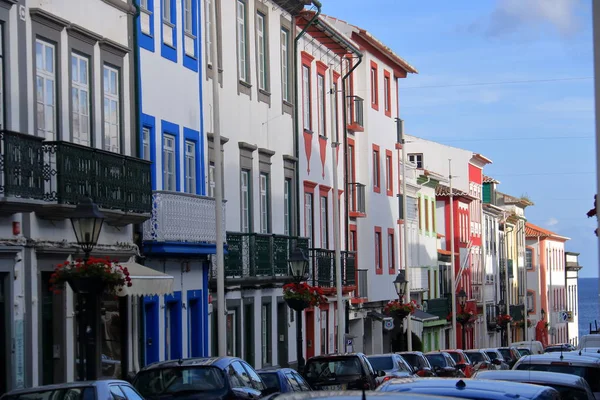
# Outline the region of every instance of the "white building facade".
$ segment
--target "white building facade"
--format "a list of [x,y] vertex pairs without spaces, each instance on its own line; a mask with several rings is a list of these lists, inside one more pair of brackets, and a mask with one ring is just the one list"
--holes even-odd
[[[98,244],[91,255],[126,261],[138,252],[133,240],[133,226],[149,218],[151,205],[150,164],[132,157],[136,147],[131,37],[134,9],[130,1],[2,1],[0,7],[0,75],[4,78],[0,84],[0,117],[2,149],[0,240],[0,273],[3,327],[0,339],[4,350],[0,352],[0,393],[14,388],[70,381],[76,378],[76,339],[78,317],[75,313],[75,296],[68,286],[58,295],[49,290],[49,280],[55,266],[70,257],[81,257],[69,219],[75,205],[89,195],[106,216]],[[102,352],[119,362],[132,343],[124,337],[113,342],[102,341]],[[130,307],[129,299],[116,300],[105,298],[104,305],[108,315]],[[120,329],[117,322],[104,315],[103,327],[108,332]],[[131,366],[124,362],[122,367],[126,370]]]
[[578,294],[578,274],[582,267],[578,261],[579,254],[572,252],[565,252],[566,262],[566,310],[568,314],[568,343],[569,343],[577,347],[579,343],[579,316],[578,307],[579,303]]

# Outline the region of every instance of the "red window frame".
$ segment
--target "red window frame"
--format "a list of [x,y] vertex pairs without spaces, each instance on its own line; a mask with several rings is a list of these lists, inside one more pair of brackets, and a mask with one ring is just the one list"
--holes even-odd
[[321,199],[325,197],[327,204],[327,219],[329,219],[330,212],[329,207],[329,193],[332,187],[325,185],[320,184],[319,187],[319,201],[318,208],[320,224],[319,237],[321,246],[323,246],[323,239],[321,235],[323,231],[323,225],[325,224],[328,237],[326,238],[325,243],[325,247],[320,248],[328,248],[330,242],[329,237],[330,231],[328,221],[323,221],[321,210]]
[[395,236],[395,232],[394,228],[388,228],[387,231],[388,236],[387,238],[388,248],[391,241],[389,240],[391,236],[391,240],[392,246],[391,249],[391,261],[389,257],[390,255],[390,249],[389,247],[388,250],[388,270],[390,275],[395,275],[396,273],[396,250],[395,243],[396,245]]
[[370,70],[371,92],[370,93],[371,101],[371,105],[374,110],[379,111],[379,107],[378,84],[378,64],[371,60],[370,65],[371,69]]
[[[380,147],[374,143],[372,146],[372,160],[373,175],[376,167],[377,175],[376,179],[373,179],[373,191],[377,193],[381,193],[381,170]],[[374,165],[376,161],[377,165]]]
[[317,96],[318,94],[318,81],[319,75],[323,80],[323,92],[321,102],[323,108],[318,110],[318,117],[319,119],[318,124],[320,127],[320,120],[322,117],[323,123],[323,132],[319,132],[320,135],[327,137],[327,105],[326,101],[328,89],[326,79],[328,66],[320,61],[316,61],[317,77]]
[[303,68],[301,68],[301,73],[300,80],[302,88],[302,102],[301,100],[302,108],[302,121],[304,130],[312,132],[313,128],[312,98],[312,71],[311,67],[314,57],[306,52],[302,51],[301,56],[302,67],[308,67],[308,83],[309,91],[308,96],[309,118],[309,127],[304,126],[304,95],[303,72]]
[[392,108],[391,101],[391,74],[386,70],[384,70],[384,90],[387,90],[387,93],[384,93],[384,110],[385,114],[387,117],[391,117],[391,106]]
[[394,187],[393,182],[393,154],[391,150],[386,150],[386,192],[387,196],[393,196]]
[[[304,195],[302,203],[304,207],[304,219],[303,224],[304,222],[304,228],[305,236],[313,239],[314,242],[315,234],[315,221],[314,217],[315,209],[315,203],[315,197],[314,193],[316,188],[318,184],[314,182],[305,180],[303,183],[304,190],[304,194],[312,194],[312,203],[311,207],[312,217],[312,235],[307,235],[306,218],[308,217],[305,215],[306,205],[306,198]],[[311,243],[311,246],[315,247],[315,243]],[[319,210],[320,213],[320,207]]]
[[382,254],[382,228],[378,226],[374,226],[374,239],[375,261],[375,271],[377,275],[383,275]]

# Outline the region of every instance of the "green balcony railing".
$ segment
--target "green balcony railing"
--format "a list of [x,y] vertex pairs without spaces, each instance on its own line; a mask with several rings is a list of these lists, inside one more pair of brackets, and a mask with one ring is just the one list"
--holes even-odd
[[[325,288],[336,287],[335,253],[335,250],[317,249],[310,249],[311,269],[311,275],[310,280],[312,285]],[[355,253],[351,252],[341,251],[342,286],[354,286],[356,283],[356,272]]]
[[[288,261],[291,251],[297,247],[303,249],[308,255],[309,239],[305,238],[270,234],[245,233],[227,232],[226,236],[227,244],[227,253],[225,257],[225,275],[227,279],[240,279],[266,277],[289,277]],[[216,277],[215,265],[211,274]]]
[[450,303],[448,298],[436,298],[427,300],[427,308],[426,312],[433,315],[437,316],[441,319],[446,319],[450,312]]
[[6,197],[14,197],[55,202],[59,204],[77,204],[85,197],[90,196],[99,207],[137,213],[149,213],[152,208],[151,163],[140,159],[63,141],[45,141],[41,138],[12,131],[0,131],[0,194]]

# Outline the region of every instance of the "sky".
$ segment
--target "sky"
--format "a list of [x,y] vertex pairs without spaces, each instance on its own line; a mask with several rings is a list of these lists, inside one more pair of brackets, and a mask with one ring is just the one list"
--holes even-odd
[[432,0],[420,1],[398,0],[322,0],[324,13],[342,19],[367,30],[420,71],[400,81],[399,100],[401,117],[405,120],[405,129],[408,134],[481,153],[493,161],[483,173],[500,181],[499,191],[516,196],[526,196],[536,204],[525,209],[528,221],[569,238],[565,250],[580,253],[581,277],[598,277],[598,241],[594,233],[596,220],[587,218],[586,213],[593,205],[596,182],[594,127],[593,62],[591,0]]

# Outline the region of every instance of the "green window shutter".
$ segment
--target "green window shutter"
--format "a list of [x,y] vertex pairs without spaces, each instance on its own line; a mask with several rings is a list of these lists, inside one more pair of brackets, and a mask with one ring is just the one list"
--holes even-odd
[[491,194],[492,184],[490,183],[484,183],[483,186],[483,193],[482,191],[483,203],[491,204]]
[[399,219],[402,220],[404,219],[403,208],[403,196],[402,194],[398,194],[397,197],[398,197],[399,215]]

